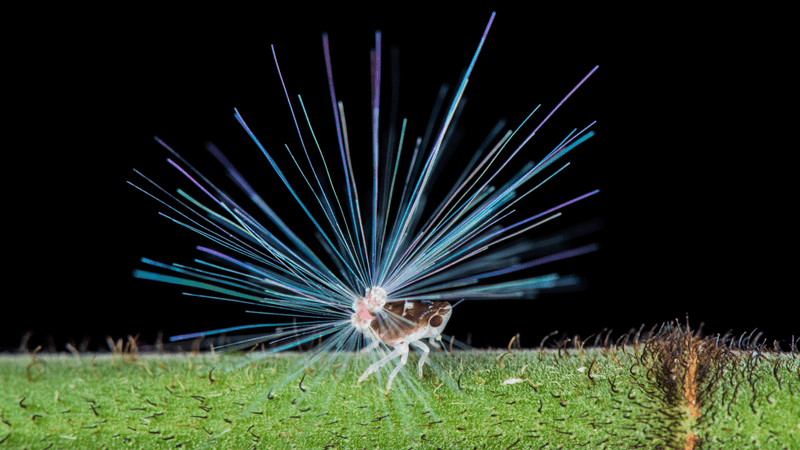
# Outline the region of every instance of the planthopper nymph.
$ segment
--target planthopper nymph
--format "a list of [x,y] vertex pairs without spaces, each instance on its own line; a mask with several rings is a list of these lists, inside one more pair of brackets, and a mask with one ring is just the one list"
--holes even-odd
[[[216,145],[206,146],[236,189],[226,189],[207,172],[201,172],[166,142],[156,139],[170,154],[168,161],[185,187],[172,194],[141,173],[139,188],[169,209],[161,215],[201,236],[200,255],[191,265],[161,263],[147,258],[141,260],[155,269],[134,271],[136,277],[184,286],[188,294],[248,305],[270,320],[172,337],[176,340],[255,330],[259,333],[232,344],[241,349],[265,342],[267,354],[315,344],[315,355],[344,354],[367,359],[354,382],[364,382],[377,372],[388,371],[387,391],[405,366],[411,349],[420,354],[416,370],[421,378],[433,347],[438,349],[457,302],[503,298],[530,299],[543,290],[573,285],[576,278],[552,273],[530,276],[530,268],[594,251],[596,244],[541,253],[532,241],[519,241],[535,228],[560,216],[565,207],[596,194],[597,190],[532,211],[518,203],[565,169],[569,163],[552,164],[593,135],[590,123],[557,136],[547,147],[535,143],[534,135],[598,68],[591,68],[557,104],[531,107],[532,113],[507,130],[503,121],[483,135],[458,143],[459,159],[446,167],[443,156],[455,141],[451,134],[461,115],[465,90],[476,66],[495,17],[492,13],[482,35],[473,35],[475,49],[453,89],[440,91],[428,119],[391,118],[390,133],[384,133],[386,102],[382,94],[382,34],[375,32],[375,46],[369,54],[371,73],[371,136],[351,140],[343,102],[337,99],[335,79],[340,76],[330,52],[331,40],[323,33],[322,47],[330,101],[325,121],[311,113],[302,97],[290,95],[294,88],[281,71],[277,49],[272,47],[275,89],[282,90],[295,129],[270,129],[288,142],[280,147],[258,139],[258,123],[248,123],[237,108],[233,113],[251,147],[238,150],[262,156],[261,172],[275,181],[274,191],[259,194]],[[304,229],[288,225],[277,212],[288,202],[307,224]],[[445,168],[455,182],[439,186]],[[352,161],[371,162],[370,171]],[[291,163],[276,157],[278,153],[291,156]],[[423,124],[415,129],[409,124],[416,119]]]
[[427,359],[430,348],[420,340],[428,339],[431,345],[438,347],[441,340],[442,332],[448,321],[452,312],[452,307],[449,302],[423,300],[386,303],[386,291],[378,286],[366,291],[364,297],[356,299],[353,305],[354,312],[352,316],[353,326],[359,331],[369,337],[371,344],[361,351],[369,351],[377,347],[382,343],[394,349],[378,361],[369,366],[358,380],[360,382],[395,358],[400,356],[400,362],[390,374],[387,385],[387,391],[391,388],[392,381],[407,361],[410,344],[423,352],[418,364],[418,372],[420,379],[423,375],[423,366]]

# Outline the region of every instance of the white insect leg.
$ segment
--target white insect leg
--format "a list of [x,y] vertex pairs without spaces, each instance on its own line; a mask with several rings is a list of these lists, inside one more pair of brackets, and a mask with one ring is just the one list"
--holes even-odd
[[419,341],[414,341],[410,343],[420,349],[423,353],[419,361],[418,366],[418,370],[419,378],[423,378],[423,366],[427,360],[429,355],[430,350],[428,346]]
[[393,371],[391,373],[388,380],[387,387],[387,391],[391,390],[391,385],[393,380],[397,374],[402,368],[406,363],[408,356],[409,352],[409,348],[407,344],[399,344],[395,351],[399,351],[402,356],[400,361]]
[[[361,376],[358,380],[359,383],[368,377],[372,373],[378,370],[389,361],[395,358],[401,353],[400,346],[395,348],[395,349],[380,360],[370,365],[367,369]],[[405,352],[407,356],[408,350],[407,345]],[[391,377],[390,382],[391,384]]]
[[381,342],[377,340],[373,340],[371,343],[359,351],[362,353],[367,353],[373,350],[379,346]]

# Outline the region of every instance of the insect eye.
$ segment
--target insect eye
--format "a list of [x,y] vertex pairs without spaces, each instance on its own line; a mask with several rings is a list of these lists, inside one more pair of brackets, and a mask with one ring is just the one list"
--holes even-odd
[[441,325],[443,321],[442,317],[438,315],[435,315],[435,316],[431,318],[429,322],[430,326],[435,327],[437,327]]

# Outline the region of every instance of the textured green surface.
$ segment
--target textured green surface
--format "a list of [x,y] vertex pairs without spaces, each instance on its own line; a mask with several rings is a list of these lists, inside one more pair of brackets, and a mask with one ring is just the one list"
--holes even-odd
[[[685,448],[688,430],[698,436],[697,448],[800,448],[800,368],[795,354],[742,352],[694,344],[692,353],[685,335],[675,334],[628,348],[576,350],[515,351],[498,359],[504,352],[438,352],[434,354],[435,370],[426,366],[424,379],[416,380],[416,357],[412,355],[389,393],[382,392],[386,371],[357,384],[356,380],[368,362],[362,358],[357,367],[351,355],[332,362],[320,362],[291,378],[294,368],[310,354],[276,354],[231,370],[243,357],[214,355],[65,357],[0,357],[0,448],[502,448]],[[696,380],[696,395],[700,416],[694,419],[686,400],[687,380]],[[503,385],[514,378],[522,381]]]

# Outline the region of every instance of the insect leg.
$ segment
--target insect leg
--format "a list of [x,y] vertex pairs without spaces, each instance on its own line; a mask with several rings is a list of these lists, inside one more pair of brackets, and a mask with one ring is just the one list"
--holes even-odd
[[409,352],[409,348],[407,344],[399,344],[396,349],[402,356],[400,361],[395,368],[391,373],[388,380],[387,387],[388,392],[391,388],[392,382],[396,375],[402,368],[405,364],[407,360]]
[[423,366],[427,360],[429,355],[429,351],[430,351],[429,347],[420,341],[414,341],[410,343],[419,349],[423,352],[422,356],[420,358],[418,365],[418,370],[419,378],[423,378]]
[[[402,353],[399,345],[395,349],[380,360],[370,365],[367,369],[361,376],[358,380],[359,383],[368,377],[372,373],[378,370],[389,361],[393,359]],[[407,346],[405,346],[405,353],[407,357],[408,350]],[[391,384],[391,377],[390,382]]]
[[373,350],[379,346],[380,342],[379,340],[374,340],[368,345],[359,351],[362,353],[367,353]]

